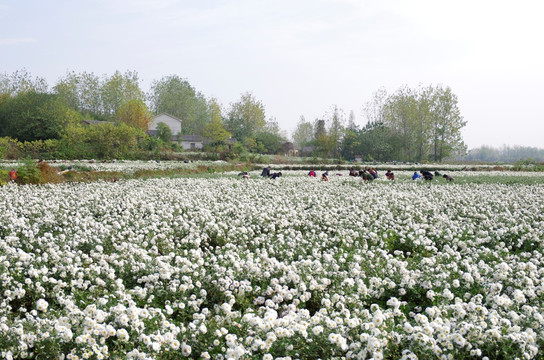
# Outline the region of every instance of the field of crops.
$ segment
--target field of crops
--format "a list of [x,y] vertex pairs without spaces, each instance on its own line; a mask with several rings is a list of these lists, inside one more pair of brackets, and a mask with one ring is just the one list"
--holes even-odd
[[203,177],[31,186],[0,186],[0,357],[7,359],[178,359],[182,357],[201,359],[542,359],[544,349],[544,174],[514,175],[522,181],[501,181],[515,176],[510,173],[454,173],[455,183],[439,179],[429,182],[409,180],[409,171],[394,182],[381,179],[366,184],[357,178],[331,175],[328,182],[306,177],[302,171],[287,171],[277,180],[258,178],[242,179],[233,174]]

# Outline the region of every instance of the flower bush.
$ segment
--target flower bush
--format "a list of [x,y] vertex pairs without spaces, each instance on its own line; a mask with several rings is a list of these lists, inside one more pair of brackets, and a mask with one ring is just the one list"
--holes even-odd
[[299,172],[286,172],[286,176],[275,180],[236,177],[160,179],[34,186],[0,186],[0,356],[6,359],[39,358],[78,359],[176,359],[184,357],[199,359],[489,359],[510,358],[531,359],[541,357],[544,349],[544,185],[463,183],[395,181],[362,182],[356,178],[331,176],[328,182],[310,179]]

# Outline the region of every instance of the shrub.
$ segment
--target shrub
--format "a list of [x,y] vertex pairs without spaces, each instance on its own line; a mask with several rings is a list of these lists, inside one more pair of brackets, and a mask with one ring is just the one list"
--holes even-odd
[[38,167],[36,162],[29,158],[26,158],[22,167],[17,168],[17,172],[18,176],[17,179],[17,183],[22,184],[36,184],[40,183],[40,171]]

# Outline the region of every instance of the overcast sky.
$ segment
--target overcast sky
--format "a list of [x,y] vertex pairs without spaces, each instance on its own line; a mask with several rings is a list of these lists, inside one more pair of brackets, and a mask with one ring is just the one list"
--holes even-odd
[[274,116],[282,128],[291,132],[302,115],[309,121],[323,117],[336,104],[347,116],[353,109],[359,126],[367,123],[362,108],[376,90],[383,87],[391,94],[404,85],[412,87],[442,84],[450,87],[458,97],[461,112],[467,123],[462,135],[469,148],[485,145],[520,145],[544,148],[544,20],[544,1],[416,0],[404,1],[326,0],[57,0],[0,0],[0,73],[11,73],[24,67],[35,76],[45,77],[51,87],[69,71],[111,75],[116,71],[136,70],[142,80],[142,89],[147,92],[152,81],[173,74],[183,77],[207,97],[216,96],[226,108],[248,90],[265,105],[267,119]]

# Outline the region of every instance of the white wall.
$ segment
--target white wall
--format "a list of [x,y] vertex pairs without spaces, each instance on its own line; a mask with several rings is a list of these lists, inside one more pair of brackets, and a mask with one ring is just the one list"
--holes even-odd
[[184,150],[191,150],[191,143],[194,143],[195,145],[194,149],[202,149],[203,147],[203,143],[201,142],[197,142],[183,141],[180,143]]
[[160,115],[154,118],[149,127],[149,130],[157,130],[157,125],[161,122],[162,122],[169,126],[171,130],[173,135],[175,135],[181,132],[181,121],[166,114],[160,114]]

